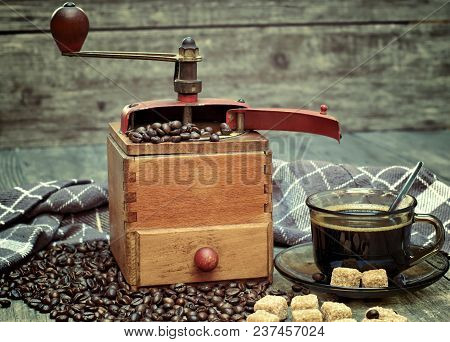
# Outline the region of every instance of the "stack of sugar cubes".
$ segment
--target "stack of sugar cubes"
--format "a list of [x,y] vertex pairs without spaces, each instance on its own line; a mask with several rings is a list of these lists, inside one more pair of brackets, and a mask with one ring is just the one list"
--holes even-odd
[[321,321],[330,322],[357,322],[352,317],[352,312],[350,308],[343,303],[329,302],[324,302],[319,311],[319,304],[317,296],[313,294],[302,296],[297,296],[293,298],[291,302],[292,316],[294,322],[323,322]]
[[[319,309],[319,304],[318,297],[312,293],[307,295],[299,296],[294,297],[291,302],[292,322],[357,322],[352,316],[352,309],[343,303],[325,301]],[[277,322],[284,321],[288,315],[288,305],[286,299],[280,296],[273,296],[269,295],[262,298],[255,303],[254,308],[255,312],[247,317],[247,322]],[[367,310],[363,322],[406,322],[407,318],[398,314],[394,310],[378,307],[374,307]]]

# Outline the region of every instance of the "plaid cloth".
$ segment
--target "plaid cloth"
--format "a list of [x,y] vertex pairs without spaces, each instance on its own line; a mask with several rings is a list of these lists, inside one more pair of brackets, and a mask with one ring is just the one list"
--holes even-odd
[[47,246],[50,242],[59,243],[73,243],[96,239],[107,239],[108,216],[107,207],[107,189],[94,183],[90,180],[71,180],[69,181],[56,181],[42,182],[32,185],[18,186],[8,191],[0,193],[0,271],[15,265],[29,255]]
[[[311,241],[311,235],[309,219],[309,210],[305,203],[307,197],[311,194],[326,190],[332,190],[346,188],[373,188],[399,191],[410,172],[410,168],[402,166],[376,167],[367,167],[328,163],[321,161],[307,161],[287,162],[279,160],[274,160],[273,183],[273,204],[274,240],[276,244],[289,245],[294,245],[304,242]],[[441,220],[446,230],[446,239],[442,250],[449,252],[450,243],[449,239],[450,227],[450,187],[439,181],[434,174],[422,168],[409,193],[417,199],[418,203],[415,212],[433,214]],[[412,242],[419,245],[424,245],[432,241],[434,230],[430,225],[422,224],[415,224],[412,236]]]
[[[50,243],[77,243],[88,240],[109,239],[109,232],[106,187],[95,184],[92,180],[72,180],[68,181],[53,181],[18,187],[0,194],[0,271],[13,266],[31,254],[45,247]],[[273,175],[273,214],[275,243],[282,245],[294,245],[311,240],[308,208],[305,204],[306,197],[310,194],[329,189],[338,189],[348,187],[371,187],[385,189],[398,190],[408,175],[409,169],[401,166],[379,167],[360,167],[315,161],[286,162],[275,159]],[[410,192],[418,201],[417,212],[433,214],[442,220],[447,232],[444,250],[449,252],[450,208],[450,188],[438,180],[431,172],[422,169]],[[413,239],[420,244],[430,241],[432,234],[430,227],[425,225],[414,230]]]

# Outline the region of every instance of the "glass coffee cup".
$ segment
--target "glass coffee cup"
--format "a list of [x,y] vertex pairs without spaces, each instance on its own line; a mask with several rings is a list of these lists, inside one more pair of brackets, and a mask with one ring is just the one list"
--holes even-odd
[[[364,188],[352,188],[347,189],[326,191],[311,195],[307,198],[306,203],[310,210],[311,228],[315,263],[322,272],[329,276],[334,268],[339,267],[355,268],[364,271],[372,269],[385,269],[390,277],[394,276],[440,250],[444,244],[445,232],[441,221],[432,215],[418,214],[414,212],[417,202],[413,196],[406,195],[395,211],[389,213],[388,209],[394,200],[397,194],[393,191]],[[423,222],[430,223],[435,229],[435,241],[430,245],[417,247],[411,244],[411,237],[412,225],[417,222]]]

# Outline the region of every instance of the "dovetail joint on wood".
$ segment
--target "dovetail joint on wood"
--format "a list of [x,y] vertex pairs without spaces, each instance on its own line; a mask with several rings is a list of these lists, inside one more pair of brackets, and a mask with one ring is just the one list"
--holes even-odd
[[137,222],[137,212],[127,212],[126,215],[126,223],[130,223]]
[[136,192],[127,192],[129,193],[125,193],[125,195],[124,199],[125,203],[131,203],[136,202],[137,198]]

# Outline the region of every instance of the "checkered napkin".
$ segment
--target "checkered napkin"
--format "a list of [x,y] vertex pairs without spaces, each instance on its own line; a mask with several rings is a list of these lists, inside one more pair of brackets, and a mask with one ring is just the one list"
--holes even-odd
[[107,189],[94,183],[90,180],[72,180],[68,181],[58,181],[42,182],[32,185],[18,186],[9,191],[0,193],[0,272],[5,269],[19,262],[27,256],[45,247],[52,241],[56,242],[72,243],[96,239],[107,239],[108,235],[102,227],[108,228],[107,195]]
[[[361,188],[369,188],[386,189],[398,191],[411,172],[409,168],[401,166],[377,167],[359,167],[355,166],[329,163],[321,161],[309,161],[287,162],[279,160],[273,160],[273,203],[274,239],[276,244],[289,245],[294,245],[311,240],[309,217],[309,210],[305,203],[306,198],[311,194],[322,191],[354,187]],[[441,220],[446,230],[446,238],[443,250],[449,253],[450,249],[449,235],[450,231],[450,187],[439,181],[430,171],[422,169],[409,192],[419,202],[415,212],[433,214]],[[434,230],[430,225],[422,224],[415,224],[412,236],[412,242],[419,245],[424,245],[432,241]]]

